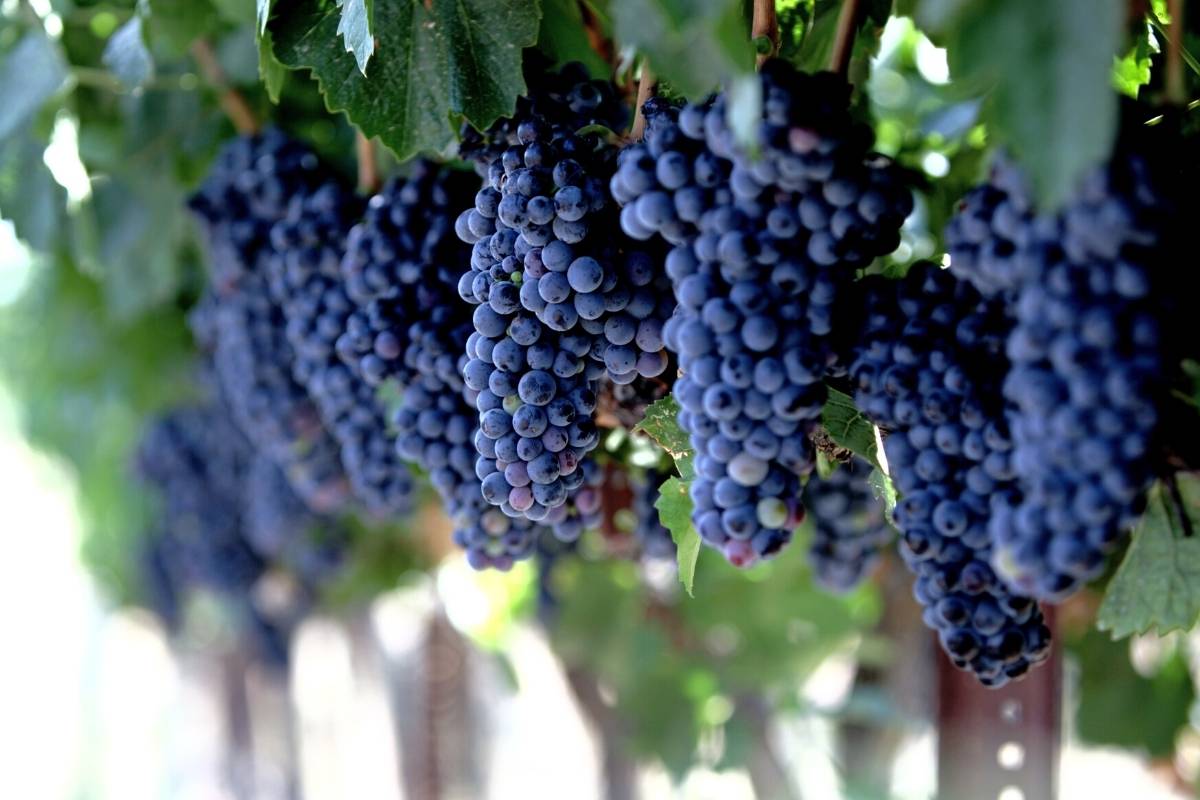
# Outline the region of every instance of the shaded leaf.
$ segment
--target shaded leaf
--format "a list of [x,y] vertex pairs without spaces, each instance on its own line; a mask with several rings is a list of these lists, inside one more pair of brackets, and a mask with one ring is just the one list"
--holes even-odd
[[35,250],[49,251],[61,240],[61,231],[66,195],[45,164],[43,158],[45,143],[33,134],[29,125],[0,143],[0,217],[12,221],[18,237]]
[[550,57],[557,66],[574,61],[582,62],[594,77],[608,77],[611,68],[591,46],[585,31],[579,3],[575,0],[542,0],[543,11],[538,39],[538,48]]
[[691,520],[693,505],[687,487],[679,478],[671,477],[661,485],[659,497],[655,500],[655,507],[659,512],[660,521],[670,531],[676,546],[678,576],[688,595],[695,596],[693,591],[695,571],[701,544],[700,538]]
[[103,55],[103,63],[124,86],[131,88],[141,87],[152,78],[154,73],[154,61],[144,41],[142,19],[140,15],[134,15],[111,35],[105,47]]
[[1191,630],[1200,615],[1200,536],[1185,536],[1185,524],[1179,512],[1187,513],[1193,529],[1200,525],[1200,478],[1180,472],[1176,477],[1183,499],[1183,509],[1178,509],[1165,485],[1158,484],[1150,490],[1147,509],[1133,536],[1132,541],[1122,563],[1109,584],[1097,618],[1097,627],[1110,632],[1114,638],[1152,631],[1161,634],[1176,630]]
[[210,0],[141,0],[149,6],[149,12],[145,16],[145,38],[153,44],[156,53],[162,48],[175,55],[183,55],[193,42],[216,31],[221,24],[221,16]]
[[1053,208],[1068,195],[1083,172],[1108,157],[1117,127],[1117,98],[1111,87],[1111,71],[1121,40],[1126,5],[1120,0],[1064,0],[1050,4],[1037,0],[924,0],[917,11],[921,23],[947,47],[949,64],[956,81],[991,89],[991,102],[985,106],[985,116],[998,143],[1007,146],[1027,169],[1043,203]]
[[1176,740],[1181,729],[1187,725],[1195,693],[1186,661],[1176,647],[1152,675],[1140,675],[1131,662],[1128,643],[1113,641],[1097,631],[1088,631],[1080,640],[1068,643],[1068,652],[1075,656],[1080,672],[1076,729],[1081,739],[1093,745],[1114,746],[1144,751],[1154,758],[1168,758],[1174,755]]
[[269,30],[265,30],[257,36],[259,75],[265,86],[269,99],[274,103],[278,103],[287,72],[287,68],[275,55],[272,35]]
[[318,80],[329,110],[342,111],[366,136],[377,136],[403,160],[421,151],[443,150],[454,138],[450,120],[461,115],[477,127],[486,128],[498,118],[512,112],[516,97],[526,91],[521,69],[522,48],[535,44],[539,20],[539,4],[517,0],[467,0],[433,3],[431,11],[416,2],[386,3],[375,9],[376,52],[365,76],[361,73],[353,55],[327,45],[337,37],[341,16],[334,4],[312,0],[301,0],[268,21],[276,56],[288,67],[310,69]]
[[21,126],[51,98],[63,84],[67,77],[67,66],[57,45],[41,32],[30,32],[10,50],[0,65],[0,139],[6,138]]
[[755,53],[740,0],[612,0],[612,8],[616,39],[625,46],[632,46],[647,57],[655,74],[689,97],[696,98],[707,94],[732,77],[753,71]]

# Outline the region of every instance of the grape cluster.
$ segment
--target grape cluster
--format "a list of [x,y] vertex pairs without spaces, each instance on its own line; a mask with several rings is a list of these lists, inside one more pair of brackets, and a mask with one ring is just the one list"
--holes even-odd
[[312,190],[328,177],[312,150],[274,129],[260,134],[237,137],[222,148],[203,183],[189,201],[189,207],[200,221],[205,233],[214,284],[220,292],[227,289],[243,276],[259,269],[259,258],[268,251],[271,226],[284,215],[292,197]]
[[1171,332],[1178,317],[1170,257],[1180,251],[1182,215],[1179,200],[1187,190],[1175,184],[1179,162],[1165,149],[1127,142],[1108,165],[1093,170],[1059,213],[1032,215],[1005,169],[996,172],[997,184],[976,191],[994,200],[974,213],[970,199],[952,226],[956,241],[972,241],[976,258],[952,256],[976,280],[996,281],[1004,275],[1015,324],[1006,344],[1012,367],[1003,389],[1012,406],[1013,462],[1021,493],[995,509],[992,520],[996,569],[1015,589],[1045,600],[1060,601],[1103,572],[1107,558],[1143,510],[1146,492],[1159,462],[1157,433],[1173,367],[1179,358],[1172,351],[1188,337]]
[[337,183],[326,183],[315,191],[294,197],[285,215],[271,230],[272,251],[267,261],[272,297],[284,312],[286,336],[294,351],[293,374],[308,391],[324,422],[340,447],[341,460],[355,495],[373,515],[402,515],[412,508],[414,483],[408,469],[396,455],[381,403],[373,386],[339,357],[337,344],[355,307],[341,278],[340,267],[347,232],[359,215],[360,205],[354,195]]
[[209,351],[221,393],[242,433],[285,470],[294,487],[314,509],[329,511],[343,504],[348,492],[336,448],[305,388],[296,381],[291,372],[294,355],[284,332],[285,321],[281,310],[270,294],[264,261],[270,250],[269,229],[285,215],[288,198],[315,185],[325,174],[310,150],[276,132],[234,139],[220,153],[206,181],[189,202],[201,223],[210,252],[211,288],[193,317],[193,327],[202,345]]
[[507,149],[522,144],[519,133],[522,123],[536,119],[565,131],[577,131],[589,126],[597,125],[619,132],[626,127],[628,112],[615,86],[609,81],[592,79],[584,65],[578,62],[569,62],[556,72],[532,50],[525,58],[525,77],[528,90],[526,95],[519,96],[513,116],[500,119],[486,131],[481,132],[464,123],[460,132],[459,156],[475,163],[480,176],[485,176],[490,164],[496,161]]
[[1011,325],[1002,302],[984,301],[972,287],[933,265],[919,264],[901,281],[879,281],[870,288],[871,305],[859,355],[851,369],[858,407],[888,432],[884,445],[890,474],[900,495],[893,518],[901,536],[901,555],[916,577],[915,592],[927,624],[938,632],[943,648],[958,667],[972,671],[986,686],[998,686],[1020,676],[1047,656],[1050,636],[1035,600],[1011,591],[992,568],[993,540],[988,526],[997,509],[1019,494],[1013,442],[1009,433],[1000,389],[1008,367],[1003,350]]
[[511,519],[483,499],[476,468],[479,421],[474,405],[475,393],[462,381],[463,343],[473,331],[471,308],[457,296],[458,280],[470,250],[454,236],[453,221],[463,203],[473,196],[475,179],[428,162],[418,162],[409,176],[391,182],[369,201],[364,219],[352,229],[340,266],[347,293],[355,305],[335,346],[342,360],[371,385],[386,380],[396,381],[401,396],[392,420],[397,457],[426,471],[453,525],[455,542],[465,550],[472,567],[505,569],[531,555],[538,528],[526,519]]
[[[425,160],[417,160],[407,176],[394,179],[369,200],[363,219],[350,230],[340,266],[347,293],[355,305],[337,342],[338,354],[373,386],[391,378],[407,385],[425,365],[411,364],[409,346],[414,325],[455,325],[462,315],[456,286],[470,252],[455,238],[454,217],[473,195],[478,181],[472,174],[444,168]],[[444,381],[452,381],[457,371],[461,341],[456,351],[441,354],[437,367]]]
[[177,409],[153,421],[145,431],[135,454],[135,471],[145,484],[155,489],[161,501],[162,535],[170,540],[170,569],[187,583],[231,591],[243,591],[253,584],[264,570],[264,562],[243,537],[241,507],[242,490],[241,481],[253,452],[249,444],[218,405],[200,405]]
[[899,228],[913,204],[891,165],[870,156],[870,130],[853,122],[848,112],[849,86],[833,75],[804,76],[782,62],[768,62],[762,71],[763,117],[756,131],[759,157],[753,158],[737,145],[726,121],[726,97],[677,109],[658,99],[648,104],[645,142],[623,150],[609,188],[622,207],[622,229],[634,239],[660,238],[673,247],[664,261],[680,308],[664,327],[664,340],[678,354],[684,377],[676,384],[681,426],[689,433],[696,453],[697,478],[692,485],[695,525],[706,543],[720,549],[733,564],[748,565],[778,553],[790,540],[801,510],[797,501],[803,477],[811,471],[815,454],[807,436],[818,420],[825,397],[823,379],[832,361],[833,308],[840,289],[873,258],[891,251],[899,243]]
[[804,488],[803,503],[813,524],[813,537],[809,550],[809,559],[817,582],[834,592],[846,592],[858,585],[875,567],[883,550],[892,540],[894,532],[888,522],[882,501],[876,496],[870,481],[870,466],[859,458],[839,467],[826,477],[813,476]]
[[273,460],[257,453],[248,465],[243,483],[242,520],[245,539],[260,556],[274,564],[286,566],[288,570],[306,584],[318,585],[338,570],[342,563],[346,545],[345,532],[330,518],[316,514],[294,491],[292,483]]
[[947,222],[944,232],[945,247],[950,258],[949,269],[958,277],[969,282],[985,296],[1012,292],[1017,286],[1021,275],[1030,271],[1025,262],[1037,249],[1030,246],[1038,228],[1031,196],[1020,171],[1004,157],[998,157],[990,172],[990,180],[974,188],[959,202],[955,215]]
[[459,238],[472,245],[471,268],[459,281],[459,295],[476,306],[463,374],[467,385],[475,393],[481,433],[476,442],[480,456],[477,466],[484,497],[507,513],[542,522],[586,481],[579,467],[599,440],[595,422],[597,380],[607,374],[620,383],[662,374],[668,366],[661,330],[672,306],[652,256],[624,248],[604,186],[613,166],[615,149],[590,135],[579,136],[555,114],[540,114],[536,103],[502,125],[507,146],[481,168],[487,182],[455,223]]

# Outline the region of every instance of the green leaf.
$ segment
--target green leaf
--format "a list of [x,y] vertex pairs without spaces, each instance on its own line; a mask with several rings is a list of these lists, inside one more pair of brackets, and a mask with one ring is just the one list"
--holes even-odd
[[1167,645],[1171,651],[1150,675],[1139,674],[1131,662],[1128,642],[1117,643],[1097,631],[1088,631],[1080,640],[1067,643],[1068,652],[1075,657],[1079,672],[1076,728],[1081,739],[1091,745],[1114,746],[1147,752],[1152,758],[1167,758],[1173,755],[1178,734],[1188,723],[1195,692],[1185,659],[1177,646]]
[[130,88],[138,88],[148,82],[154,76],[154,61],[145,43],[141,15],[134,15],[111,35],[105,47],[102,59],[104,64],[123,85]]
[[1151,56],[1148,36],[1143,29],[1134,45],[1124,57],[1116,58],[1113,67],[1112,81],[1115,88],[1121,93],[1132,98],[1137,98],[1141,88],[1149,83],[1151,75]]
[[45,142],[35,136],[27,124],[24,129],[0,142],[0,217],[12,221],[18,237],[35,250],[48,251],[61,241],[61,227],[66,197],[65,192],[53,177],[43,160]]
[[346,50],[353,54],[360,71],[365,75],[367,66],[375,48],[375,42],[372,28],[373,0],[338,0],[338,4],[341,8],[341,16],[338,27],[338,34],[342,36],[345,42]]
[[263,82],[270,100],[278,104],[288,68],[275,56],[272,34],[268,29],[257,35],[257,40],[259,61],[258,65],[260,78]]
[[847,449],[865,459],[875,467],[879,468],[875,428],[855,405],[851,397],[833,388],[829,388],[826,402],[822,410],[822,422],[831,439],[838,445]]
[[689,97],[696,98],[707,94],[732,77],[753,71],[755,53],[740,0],[613,0],[612,5],[616,39],[624,45],[634,47],[647,57],[655,74]]
[[30,32],[8,52],[0,66],[0,140],[7,138],[35,113],[57,92],[67,78],[67,66],[57,45],[41,32]]
[[694,575],[701,545],[701,540],[691,520],[691,515],[693,508],[687,485],[677,477],[671,477],[662,484],[655,506],[659,513],[660,522],[670,531],[676,547],[678,576],[687,594],[694,597]]
[[1193,529],[1200,525],[1200,477],[1180,472],[1176,477],[1183,500],[1183,509],[1177,508],[1167,487],[1159,484],[1150,490],[1147,510],[1138,526],[1123,561],[1110,583],[1097,617],[1097,627],[1110,632],[1114,638],[1152,631],[1162,634],[1175,630],[1191,630],[1200,615],[1200,536],[1185,536],[1185,524],[1179,513],[1186,513]]
[[183,56],[193,42],[216,31],[221,23],[221,16],[210,0],[140,0],[143,8],[149,8],[144,14],[146,39],[153,45],[157,54],[160,46],[170,54]]
[[869,481],[876,498],[880,499],[883,503],[889,519],[894,511],[897,500],[897,492],[891,479],[882,469],[877,467],[873,469],[869,477]]
[[609,66],[591,46],[585,31],[579,2],[575,0],[542,0],[543,11],[538,39],[538,48],[552,59],[557,66],[574,61],[582,62],[594,77],[607,77],[611,71]]
[[1027,169],[1042,202],[1049,208],[1058,205],[1073,189],[1082,172],[1109,156],[1117,125],[1117,99],[1111,85],[1112,64],[1120,46],[1126,6],[1122,0],[1063,0],[1049,4],[1040,0],[924,0],[918,14],[926,29],[947,47],[950,69],[957,82],[991,89],[991,99],[984,112],[997,142],[1009,148]]
[[692,462],[693,453],[688,435],[678,424],[679,405],[671,394],[648,406],[644,419],[634,427],[634,431],[644,433],[654,440],[674,459],[676,466],[684,482],[690,484],[694,476],[694,470]]
[[535,43],[539,20],[539,4],[522,0],[437,0],[429,11],[420,2],[390,2],[377,7],[374,20],[378,47],[365,77],[359,70],[354,56],[328,44],[336,39],[341,16],[333,2],[302,0],[289,6],[286,14],[275,14],[268,24],[279,60],[290,68],[309,68],[317,78],[329,109],[343,112],[366,136],[377,136],[403,160],[419,152],[442,150],[454,139],[450,121],[460,115],[481,129],[514,110],[516,97],[526,91],[521,69],[522,48]]

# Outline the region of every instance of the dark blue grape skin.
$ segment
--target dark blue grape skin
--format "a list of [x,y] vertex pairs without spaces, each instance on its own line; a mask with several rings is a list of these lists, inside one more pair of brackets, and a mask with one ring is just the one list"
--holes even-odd
[[209,290],[193,317],[193,328],[203,316],[196,336],[211,358],[214,375],[234,421],[246,436],[284,470],[294,488],[314,510],[331,511],[346,503],[349,493],[337,448],[306,390],[291,374],[295,356],[285,332],[286,322],[282,310],[272,297],[264,265],[271,252],[270,230],[286,213],[291,195],[312,189],[330,176],[309,149],[273,130],[260,135],[239,137],[225,146],[189,205],[199,221],[209,260]]
[[[849,88],[833,76],[806,76],[779,62],[768,62],[761,75],[765,102],[758,159],[740,150],[726,124],[726,98],[677,109],[661,103],[648,118],[644,141],[623,150],[609,188],[622,209],[620,220],[627,236],[672,245],[664,263],[679,309],[659,330],[644,331],[651,342],[660,337],[677,356],[684,377],[676,383],[681,425],[689,434],[696,453],[697,478],[692,484],[694,521],[703,539],[737,565],[749,566],[778,553],[788,542],[803,510],[798,502],[803,479],[811,472],[816,457],[809,439],[825,400],[824,377],[835,357],[830,336],[838,290],[873,258],[891,251],[899,242],[898,229],[912,207],[911,196],[890,166],[869,155],[870,133],[852,121],[847,111]],[[615,344],[604,352],[610,368],[627,366],[629,354]],[[619,319],[612,324],[612,339],[623,342],[630,326]],[[714,490],[723,480],[744,488],[742,492]],[[870,210],[870,222],[858,210],[860,205]]]
[[341,460],[353,492],[369,513],[379,516],[394,516],[408,513],[413,507],[415,484],[407,467],[395,454],[383,409],[374,387],[353,364],[343,360],[344,347],[338,345],[356,308],[340,269],[348,232],[363,210],[353,193],[337,183],[327,183],[310,193],[291,198],[286,215],[271,228],[271,251],[265,262],[273,299],[283,311],[287,337],[295,355],[291,370],[313,400],[326,427],[339,445]]
[[[598,378],[611,371],[613,381],[628,383],[639,374],[661,376],[670,366],[659,329],[673,307],[666,278],[655,267],[655,260],[633,251],[619,231],[605,185],[616,155],[613,147],[558,123],[556,113],[528,110],[529,116],[499,125],[517,135],[482,158],[487,184],[454,225],[457,236],[472,246],[471,273],[456,281],[460,299],[476,307],[462,372],[470,387],[491,393],[475,397],[485,441],[476,445],[482,459],[475,470],[486,482],[488,501],[508,513],[542,522],[559,518],[559,508],[570,507],[592,469],[586,456],[600,441],[593,421]],[[617,314],[633,332],[616,331],[623,349],[607,354],[606,322]],[[510,431],[518,437],[510,446],[499,443]],[[647,322],[640,343],[634,343],[640,322]],[[512,475],[530,479],[528,485],[514,485]]]
[[1176,152],[1165,130],[1126,130],[1110,163],[1093,169],[1057,213],[1036,213],[1028,199],[1020,171],[1000,160],[988,183],[970,192],[947,228],[953,268],[983,291],[1005,297],[1016,319],[1005,350],[1013,365],[1003,389],[1011,405],[1012,470],[1020,476],[1022,494],[996,507],[991,528],[996,544],[994,567],[1014,588],[1046,601],[1060,602],[1105,571],[1108,559],[1144,510],[1146,490],[1160,471],[1160,425],[1183,334],[1175,272],[1165,266],[1185,240],[1190,191],[1182,178],[1190,159]]
[[1009,367],[1003,349],[1012,326],[1002,299],[987,300],[946,270],[919,263],[900,281],[869,279],[862,288],[868,309],[857,355],[849,369],[858,408],[887,432],[884,447],[891,477],[899,495],[893,518],[900,535],[902,557],[916,578],[914,593],[923,608],[925,623],[938,632],[944,650],[957,667],[971,671],[985,686],[996,687],[1020,677],[1048,656],[1049,634],[1035,600],[1011,590],[992,567],[995,549],[989,528],[997,509],[1021,495],[1011,461],[1013,449],[1001,387]]
[[814,475],[805,486],[803,502],[813,526],[813,537],[807,554],[817,582],[834,592],[848,592],[861,583],[877,564],[883,550],[893,539],[895,532],[888,521],[882,500],[877,497],[870,481],[871,466],[856,457],[849,463],[841,465],[826,477]]

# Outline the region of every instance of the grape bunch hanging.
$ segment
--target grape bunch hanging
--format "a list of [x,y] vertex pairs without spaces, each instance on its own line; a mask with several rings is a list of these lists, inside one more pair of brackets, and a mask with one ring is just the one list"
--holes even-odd
[[[276,132],[238,139],[225,148],[192,203],[209,248],[210,280],[195,328],[211,366],[224,424],[241,438],[245,473],[264,496],[235,519],[206,521],[247,554],[244,582],[296,547],[286,521],[356,509],[383,519],[411,513],[422,477],[433,487],[470,566],[504,570],[537,555],[543,571],[574,552],[586,531],[612,526],[608,483],[597,456],[611,429],[635,427],[650,403],[671,395],[690,456],[691,471],[631,470],[634,549],[649,559],[670,558],[685,531],[667,529],[655,505],[666,480],[685,482],[693,535],[734,566],[749,567],[782,555],[807,517],[813,578],[834,592],[848,591],[867,578],[895,540],[925,619],[951,660],[990,687],[1019,678],[1047,657],[1051,641],[1040,603],[1062,601],[1100,574],[1143,509],[1150,484],[1181,462],[1161,435],[1188,338],[1180,334],[1178,299],[1188,280],[1169,265],[1193,210],[1185,188],[1192,171],[1171,123],[1145,129],[1135,109],[1109,163],[1087,175],[1061,209],[1040,209],[1016,161],[1002,156],[945,227],[946,260],[881,271],[915,205],[906,174],[873,150],[873,132],[852,110],[852,86],[838,73],[802,73],[782,60],[767,59],[756,76],[762,109],[750,126],[731,126],[735,99],[724,93],[693,103],[651,95],[638,111],[644,133],[622,138],[632,116],[620,88],[574,64],[555,70],[531,57],[516,110],[484,131],[462,128],[456,163],[417,159],[365,202],[307,148]],[[881,452],[852,455],[830,445],[822,423],[830,388],[846,393],[875,428]],[[894,512],[886,512],[879,488],[889,482],[896,492]],[[333,562],[299,548],[309,567]],[[205,501],[184,498],[182,518]]]

